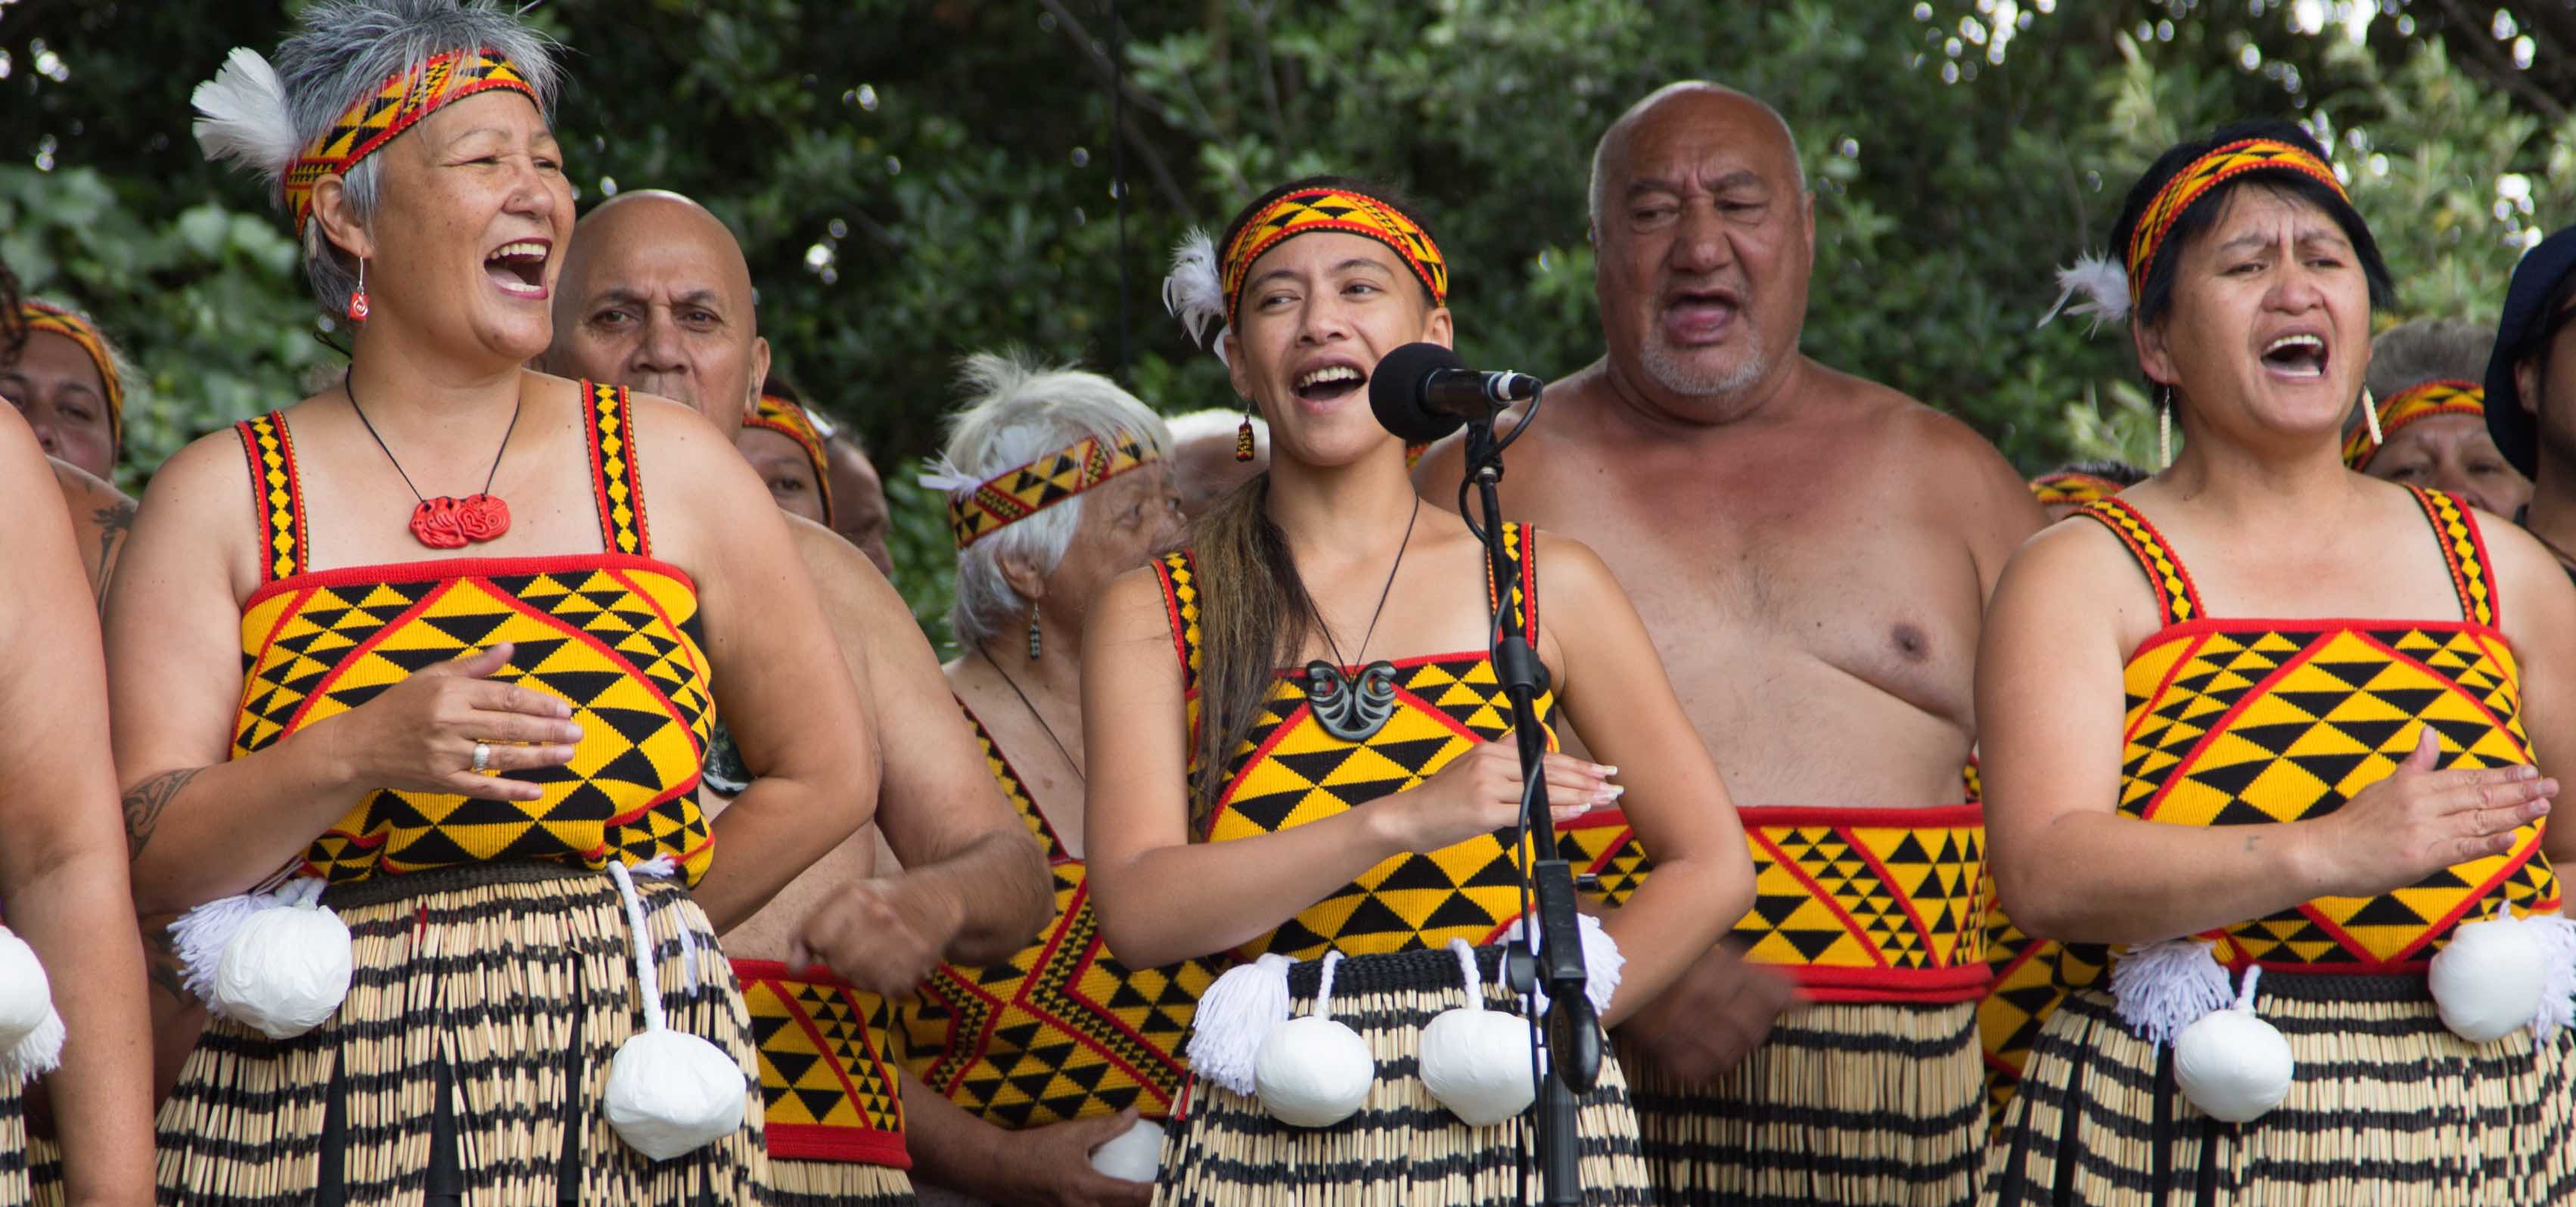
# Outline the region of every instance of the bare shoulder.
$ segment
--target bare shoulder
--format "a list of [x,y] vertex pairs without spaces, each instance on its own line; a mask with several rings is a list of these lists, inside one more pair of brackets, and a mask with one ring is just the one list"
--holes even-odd
[[1897,454],[1903,472],[1956,485],[1964,480],[2006,486],[2015,491],[2025,490],[2020,476],[1990,441],[1961,419],[1881,383],[1820,367],[1834,392],[1842,398],[1850,413],[1882,437],[1882,446]]
[[163,463],[153,474],[147,486],[138,519],[141,523],[219,530],[243,527],[250,520],[254,503],[251,470],[241,437],[230,427],[197,438]]
[[2470,508],[2478,535],[2485,547],[2501,615],[2509,626],[2526,606],[2534,608],[2537,615],[2554,623],[2576,618],[2576,585],[2571,585],[2569,574],[2551,551],[2536,538],[2508,519]]
[[115,512],[130,516],[136,505],[135,501],[111,484],[77,467],[56,459],[48,458],[58,488],[75,518],[97,516],[105,512]]
[[2128,547],[2102,523],[2072,517],[2030,535],[2011,555],[1994,590],[1988,618],[1990,629],[1998,611],[2011,607],[2023,618],[2045,617],[2039,628],[2108,617],[2123,632],[2142,639],[2161,625],[2152,589]]
[[1543,609],[1552,604],[1572,605],[1578,608],[1624,590],[1613,572],[1594,550],[1583,541],[1545,529],[1531,528],[1526,539],[1536,564]]
[[892,585],[867,557],[841,535],[815,522],[781,512],[797,551],[830,614],[857,620],[871,636],[894,632],[897,624],[908,630],[916,627],[908,606]]
[[732,433],[719,432],[711,422],[689,406],[655,394],[629,393],[629,414],[639,444],[648,445],[646,472],[665,468],[698,471],[724,466],[739,469],[748,481],[750,472],[732,443]]
[[1088,624],[1113,640],[1129,642],[1152,636],[1168,642],[1170,632],[1159,560],[1121,573],[1100,588],[1092,603]]

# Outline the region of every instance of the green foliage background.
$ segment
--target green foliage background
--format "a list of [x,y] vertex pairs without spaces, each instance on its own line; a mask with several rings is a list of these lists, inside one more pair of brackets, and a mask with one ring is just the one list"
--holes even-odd
[[[1765,96],[1790,117],[1817,191],[1821,242],[1805,349],[1967,418],[2028,472],[2080,454],[2151,458],[2153,426],[2122,340],[2032,322],[2054,297],[2053,267],[2100,243],[2123,189],[2150,157],[2181,134],[2249,115],[2294,115],[2329,140],[2397,275],[2402,317],[2491,317],[2519,249],[2576,210],[2576,11],[2563,0],[2471,7],[2454,0],[2382,0],[2365,26],[2350,0],[1784,0],[1427,0],[1417,3],[1178,0],[1104,0],[557,0],[534,17],[574,49],[559,125],[584,200],[624,187],[673,187],[707,202],[742,235],[781,365],[828,409],[855,422],[886,472],[897,514],[898,581],[924,618],[946,606],[948,549],[935,504],[910,482],[910,464],[934,447],[959,355],[1010,341],[1107,370],[1170,413],[1232,403],[1218,364],[1184,344],[1158,302],[1164,250],[1191,224],[1220,224],[1256,190],[1291,174],[1330,169],[1394,179],[1424,199],[1451,263],[1465,357],[1558,375],[1597,355],[1584,220],[1585,161],[1599,131],[1637,96],[1673,78],[1714,78]],[[129,486],[190,437],[297,396],[302,378],[337,358],[320,344],[284,226],[258,186],[202,163],[187,133],[187,94],[235,44],[271,49],[299,4],[20,1],[0,12],[0,254],[37,290],[93,309],[144,369],[129,421]]]

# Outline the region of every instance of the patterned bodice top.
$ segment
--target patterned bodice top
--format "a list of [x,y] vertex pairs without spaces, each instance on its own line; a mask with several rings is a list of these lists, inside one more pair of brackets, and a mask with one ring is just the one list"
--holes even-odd
[[[1511,708],[1487,650],[1411,657],[1395,662],[1397,703],[1391,720],[1362,742],[1334,738],[1311,713],[1302,670],[1282,670],[1248,738],[1229,760],[1229,775],[1204,837],[1213,842],[1250,838],[1317,821],[1418,786],[1476,744],[1509,737]],[[1519,914],[1519,884],[1508,830],[1463,841],[1433,852],[1397,854],[1236,952],[1246,958],[1270,952],[1308,960],[1334,949],[1351,956],[1442,946],[1453,937],[1480,944],[1495,940]],[[1184,550],[1157,563],[1194,731],[1197,724],[1200,584],[1193,558]],[[1504,535],[1519,569],[1507,603],[1511,618],[1535,642],[1538,630],[1534,533],[1507,523]],[[1552,693],[1534,702],[1543,727],[1554,712]]]
[[1046,853],[1053,879],[1054,913],[1036,941],[1002,963],[977,968],[941,963],[898,1010],[910,1069],[923,1083],[991,1123],[1013,1130],[1136,1108],[1149,1119],[1167,1117],[1186,1071],[1180,1043],[1215,970],[1200,960],[1138,971],[1116,961],[1105,948],[1088,894],[1086,863],[1072,855],[1040,812],[1016,770],[971,709],[965,709],[991,773],[1021,820]]
[[[2329,815],[2364,788],[2387,777],[2414,748],[2425,725],[2437,735],[2442,769],[2528,764],[2516,660],[2495,619],[2500,605],[2475,517],[2447,494],[2415,490],[2449,568],[2462,611],[2462,620],[2259,620],[2210,617],[2177,553],[2136,508],[2116,498],[2095,502],[2078,512],[2107,526],[2135,555],[2156,595],[2164,625],[2131,655],[2123,672],[2126,702],[2119,812],[2166,824],[2216,826],[2296,821]],[[2361,973],[2419,972],[2459,922],[2485,915],[2499,899],[2517,913],[2556,910],[2560,891],[2542,847],[2543,825],[2520,827],[2509,852],[2452,866],[2409,886],[2366,898],[2327,897],[2206,933],[2228,965]]]
[[312,843],[300,871],[336,882],[480,861],[555,860],[594,866],[672,854],[694,884],[712,861],[712,838],[696,799],[711,712],[710,672],[701,644],[695,587],[687,573],[652,557],[626,391],[581,384],[589,463],[604,552],[495,559],[463,558],[313,571],[307,563],[306,517],[289,427],[277,412],[237,424],[254,483],[265,580],[242,607],[243,688],[231,751],[235,759],[265,749],[288,734],[360,706],[418,670],[509,641],[511,662],[490,678],[565,699],[583,733],[570,765],[512,773],[546,788],[540,800],[522,802],[386,789],[372,792]]

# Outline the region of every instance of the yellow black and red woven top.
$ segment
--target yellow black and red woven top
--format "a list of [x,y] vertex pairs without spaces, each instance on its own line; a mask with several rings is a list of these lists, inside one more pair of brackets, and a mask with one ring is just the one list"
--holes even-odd
[[[1229,776],[1204,836],[1209,842],[1245,839],[1317,821],[1415,787],[1480,742],[1500,740],[1510,734],[1510,706],[1487,650],[1412,657],[1395,662],[1397,702],[1392,718],[1364,742],[1335,739],[1311,713],[1299,670],[1282,670],[1248,740],[1230,759]],[[1306,960],[1335,949],[1346,955],[1378,954],[1441,946],[1454,937],[1477,945],[1495,941],[1519,914],[1520,889],[1507,830],[1430,852],[1401,854],[1384,861],[1267,934],[1235,950],[1243,959],[1271,952]],[[1156,562],[1194,729],[1198,707],[1200,579],[1186,550]],[[1535,641],[1538,632],[1535,543],[1528,531],[1507,523],[1503,532],[1519,568],[1508,615]],[[1542,726],[1555,709],[1552,694],[1535,701]]]
[[[2153,822],[2205,826],[2284,822],[2329,815],[2362,789],[2389,776],[2430,725],[2440,744],[2442,769],[2528,764],[2515,656],[2496,624],[2498,602],[2475,517],[2447,494],[2414,490],[2436,536],[2463,611],[2461,620],[2259,620],[2210,617],[2177,553],[2137,509],[2118,499],[2098,501],[2079,512],[2108,526],[2144,567],[2166,623],[2130,656],[2123,674],[2126,698],[2120,813]],[[2486,914],[2499,899],[2518,914],[2556,911],[2561,891],[2542,848],[2543,824],[2525,824],[2507,853],[2454,865],[2409,886],[2366,898],[2326,897],[2207,933],[2221,962],[2236,967],[2355,973],[2419,973],[2461,920]]]
[[315,570],[309,566],[305,510],[289,427],[278,412],[237,424],[253,480],[266,580],[242,606],[243,689],[232,748],[236,758],[265,749],[289,733],[362,705],[418,670],[505,642],[515,644],[509,664],[490,678],[566,699],[584,733],[569,766],[514,774],[547,789],[536,801],[489,800],[387,789],[371,793],[310,845],[301,871],[337,882],[481,861],[554,860],[593,866],[672,854],[694,884],[712,861],[712,837],[695,798],[710,724],[710,669],[702,652],[694,583],[684,571],[652,558],[626,391],[581,385],[590,469],[604,547],[601,553],[493,559],[464,558]]
[[1037,940],[1004,962],[978,968],[942,963],[897,1012],[909,1068],[920,1081],[988,1122],[1014,1130],[1133,1108],[1149,1119],[1167,1117],[1187,1070],[1180,1046],[1198,1002],[1216,971],[1201,960],[1136,971],[1116,961],[1106,950],[1088,894],[1086,863],[1072,855],[1040,812],[1008,759],[970,709],[965,709],[993,776],[1046,855],[1053,875],[1054,913]]

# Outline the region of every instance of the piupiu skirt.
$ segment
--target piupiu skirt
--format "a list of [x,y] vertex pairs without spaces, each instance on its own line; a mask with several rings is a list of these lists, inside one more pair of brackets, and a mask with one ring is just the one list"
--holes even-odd
[[1975,1202],[1987,1128],[1975,1002],[1950,1003],[1818,1003],[1782,1015],[1765,1043],[1712,1083],[1692,1088],[1664,1076],[1646,1059],[1630,1061],[1646,1153],[1663,1206],[1756,1204],[1853,1204],[1959,1207]]
[[0,1207],[23,1207],[33,1201],[30,1170],[31,1155],[20,1079],[13,1075],[0,1074]]
[[704,915],[675,881],[637,880],[669,1025],[710,1040],[742,1069],[746,1117],[736,1133],[667,1162],[654,1162],[623,1144],[602,1109],[610,1063],[622,1042],[643,1028],[627,917],[615,882],[604,873],[549,863],[503,863],[380,877],[328,890],[323,899],[352,930],[355,976],[343,1006],[314,1032],[279,1042],[223,1018],[211,1021],[157,1120],[161,1198],[191,1204],[474,1204],[478,1207],[550,1207],[562,1203],[706,1207],[765,1202],[768,1181],[750,1023],[733,977]]
[[2266,971],[2255,1010],[2287,1038],[2296,1060],[2295,1084],[2281,1107],[2243,1125],[2214,1121],[2183,1100],[2174,1080],[2171,1049],[2152,1047],[2120,1022],[2110,996],[2089,988],[2067,996],[2044,1027],[1990,1152],[1985,1202],[1994,1204],[2205,1205],[2212,1207],[2534,1205],[2576,1202],[2576,1153],[2570,1146],[2570,1114],[2576,1110],[2576,1036],[2563,1030],[2543,1044],[2526,1031],[2474,1046],[2442,1026],[2421,975],[2367,977]]
[[[1331,1015],[1361,1035],[1376,1058],[1375,1082],[1361,1111],[1339,1125],[1318,1129],[1297,1128],[1273,1119],[1256,1100],[1193,1077],[1170,1124],[1153,1201],[1159,1207],[1265,1205],[1287,1207],[1432,1207],[1536,1201],[1538,1188],[1527,1117],[1484,1128],[1468,1127],[1440,1105],[1418,1077],[1420,1032],[1439,1012],[1466,1002],[1458,958],[1446,949],[1344,958],[1335,973]],[[1599,1082],[1578,1104],[1580,1172],[1587,1205],[1653,1204],[1639,1145],[1637,1125],[1617,1062],[1605,1055]],[[1294,1009],[1299,1017],[1311,1012],[1321,964],[1306,960],[1289,971]],[[1495,984],[1500,947],[1478,949],[1488,1009],[1519,1010],[1517,1000]]]

